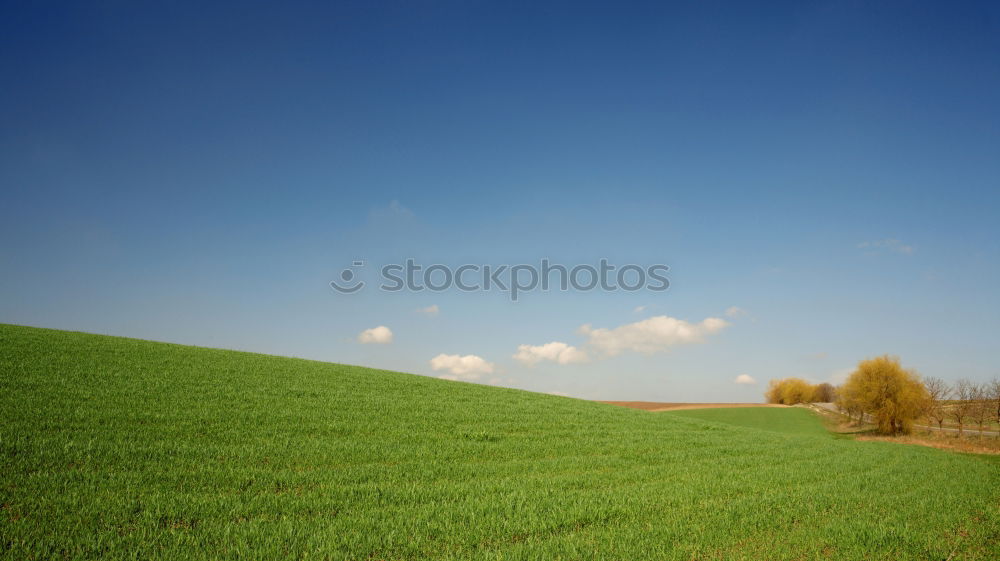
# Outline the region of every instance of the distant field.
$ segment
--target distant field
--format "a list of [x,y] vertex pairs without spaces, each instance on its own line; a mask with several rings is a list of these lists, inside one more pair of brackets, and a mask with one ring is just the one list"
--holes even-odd
[[787,406],[776,404],[754,403],[702,403],[680,402],[675,403],[663,402],[633,401],[599,401],[602,403],[656,412],[661,411],[696,409],[735,408],[760,407],[785,407]]
[[801,435],[806,435],[822,438],[831,438],[835,437],[824,426],[819,416],[815,413],[805,408],[723,408],[688,410],[667,411],[661,414],[701,420],[718,422],[767,431]]
[[997,559],[1000,554],[1000,457],[954,454],[929,448],[837,439],[816,430],[802,408],[732,409],[655,413],[585,401],[335,364],[22,327],[0,325],[0,558],[8,559],[573,559],[777,559]]

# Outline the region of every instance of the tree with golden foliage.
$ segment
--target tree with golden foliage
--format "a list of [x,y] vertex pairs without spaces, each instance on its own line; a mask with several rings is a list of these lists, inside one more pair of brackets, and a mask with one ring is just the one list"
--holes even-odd
[[861,361],[855,371],[844,384],[842,391],[866,413],[873,417],[881,434],[897,434],[911,432],[913,420],[925,413],[930,397],[927,390],[915,372],[902,367],[898,358],[887,355]]
[[865,412],[863,405],[858,395],[855,387],[850,387],[845,384],[837,389],[835,405],[847,416],[850,421],[854,421],[859,425],[863,423]]
[[793,405],[799,403],[808,403],[814,401],[814,386],[802,379],[793,377],[779,380],[771,380],[765,394],[766,399],[770,403],[775,403],[789,405]]
[[780,403],[781,395],[780,380],[770,379],[764,395],[767,403]]

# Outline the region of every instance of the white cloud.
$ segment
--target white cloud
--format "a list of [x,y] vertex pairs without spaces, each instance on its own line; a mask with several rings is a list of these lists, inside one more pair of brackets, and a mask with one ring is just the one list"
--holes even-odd
[[662,315],[610,329],[605,328],[593,329],[589,323],[580,327],[579,332],[588,338],[589,345],[608,356],[613,356],[629,350],[647,354],[665,350],[669,347],[703,342],[705,336],[717,333],[730,324],[721,318],[707,318],[698,323],[690,323],[686,321]]
[[518,346],[518,352],[512,357],[525,365],[531,366],[546,360],[555,362],[559,364],[567,364],[585,362],[590,360],[586,352],[562,342],[551,342],[543,345],[533,346],[525,344]]
[[435,304],[424,308],[420,308],[416,310],[416,312],[425,315],[429,317],[434,317],[438,315],[440,311],[439,307]]
[[559,391],[549,391],[551,392],[546,392],[547,394],[556,396],[565,397],[571,397],[567,393]]
[[360,333],[357,338],[358,342],[364,344],[387,344],[393,342],[393,333],[387,326],[378,326],[377,327],[365,330]]
[[639,305],[641,306],[637,306],[633,309],[633,313],[642,313],[648,307],[644,305]]
[[746,374],[740,374],[735,378],[734,383],[739,384],[748,385],[752,385],[757,383],[754,378]]
[[747,311],[739,307],[735,306],[731,306],[725,310],[725,315],[731,318],[735,318],[747,315]]
[[897,239],[891,238],[873,241],[866,241],[859,243],[857,247],[861,249],[868,249],[872,252],[876,252],[884,250],[907,255],[913,254],[916,250],[913,246],[904,243]]
[[477,380],[484,374],[492,374],[495,370],[495,365],[476,355],[452,355],[440,354],[430,360],[430,364],[434,371],[444,370],[450,373],[439,376],[439,378],[451,380],[462,380],[466,381]]

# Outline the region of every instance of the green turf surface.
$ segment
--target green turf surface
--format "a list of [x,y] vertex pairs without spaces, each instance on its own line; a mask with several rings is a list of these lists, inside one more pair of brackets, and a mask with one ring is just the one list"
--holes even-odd
[[836,440],[817,433],[779,432],[674,414],[658,414],[584,401],[333,364],[22,327],[0,326],[0,557],[7,559],[753,559],[997,559],[1000,467],[995,457],[964,455],[904,445]]
[[832,437],[829,431],[824,427],[820,418],[813,412],[802,407],[778,408],[747,407],[745,408],[722,408],[667,411],[659,413],[666,415],[674,415],[686,418],[717,422],[775,432],[822,437]]

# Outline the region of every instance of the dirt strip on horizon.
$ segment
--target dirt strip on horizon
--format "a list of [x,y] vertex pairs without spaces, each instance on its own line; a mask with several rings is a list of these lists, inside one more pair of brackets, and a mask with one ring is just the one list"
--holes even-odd
[[636,401],[599,401],[602,403],[644,410],[654,412],[674,410],[717,408],[769,407],[788,407],[780,404],[748,403],[672,403],[658,402]]

